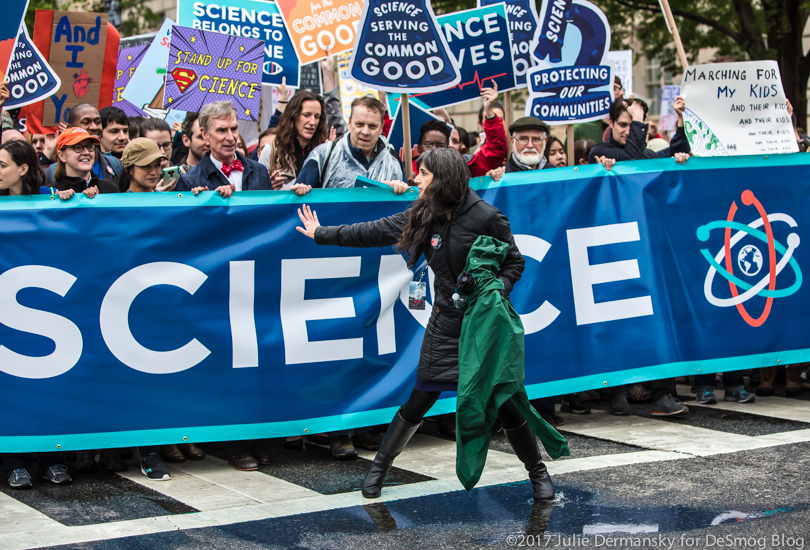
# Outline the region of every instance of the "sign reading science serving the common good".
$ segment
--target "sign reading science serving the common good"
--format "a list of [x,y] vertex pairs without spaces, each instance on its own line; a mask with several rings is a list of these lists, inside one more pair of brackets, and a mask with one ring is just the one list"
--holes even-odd
[[8,87],[10,95],[4,106],[5,110],[27,105],[40,101],[54,94],[60,87],[61,83],[59,78],[48,64],[28,35],[27,27],[23,23],[20,27],[20,32],[6,79],[9,83]]
[[419,93],[436,91],[454,86],[461,80],[458,68],[438,24],[429,0],[369,0],[364,3],[360,30],[355,44],[351,67],[351,76],[356,80],[378,90],[395,93]]
[[532,45],[532,53],[540,63],[528,75],[530,98],[526,105],[526,115],[539,118],[550,124],[567,124],[601,119],[608,113],[613,100],[613,85],[612,69],[608,61],[608,50],[611,38],[610,27],[604,12],[586,0],[544,0],[539,26]]
[[238,119],[258,121],[262,80],[261,66],[264,58],[264,41],[176,26],[172,30],[163,107],[190,112],[199,112],[204,105],[217,101],[231,101],[236,109]]
[[481,89],[485,87],[492,87],[495,81],[499,92],[515,89],[516,83],[515,72],[505,7],[502,3],[489,6],[458,12],[438,17],[437,20],[454,57],[462,79],[456,86],[439,91],[425,94],[413,94],[423,103],[432,109],[466,102],[480,97]]
[[688,106],[684,114],[685,131],[693,152],[697,156],[719,156],[798,152],[798,149],[777,62],[773,61],[752,61],[748,62],[696,65],[686,69],[682,77],[681,92]]
[[178,0],[178,25],[208,31],[261,40],[265,42],[264,51],[265,55],[262,67],[262,84],[277,85],[282,84],[282,78],[286,78],[286,85],[293,88],[299,88],[299,63],[298,56],[279,9],[275,3],[255,0],[225,0],[221,2],[208,2],[189,0]]

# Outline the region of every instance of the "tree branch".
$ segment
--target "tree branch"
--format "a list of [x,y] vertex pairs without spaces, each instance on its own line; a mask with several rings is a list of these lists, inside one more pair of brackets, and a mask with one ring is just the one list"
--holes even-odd
[[[743,37],[731,28],[712,19],[698,14],[678,9],[672,8],[673,14],[698,23],[706,25],[726,35],[739,44],[744,44]],[[632,0],[615,0],[618,4],[631,8],[660,13],[660,6],[657,4],[638,3]]]

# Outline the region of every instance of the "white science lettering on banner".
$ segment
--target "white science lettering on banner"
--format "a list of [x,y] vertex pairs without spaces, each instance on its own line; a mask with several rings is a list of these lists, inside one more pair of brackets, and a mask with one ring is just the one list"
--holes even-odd
[[725,156],[799,152],[797,146],[777,61],[752,61],[747,62],[695,65],[684,70],[681,86],[681,94],[685,99],[688,107],[684,115],[685,130],[693,152],[697,156]]

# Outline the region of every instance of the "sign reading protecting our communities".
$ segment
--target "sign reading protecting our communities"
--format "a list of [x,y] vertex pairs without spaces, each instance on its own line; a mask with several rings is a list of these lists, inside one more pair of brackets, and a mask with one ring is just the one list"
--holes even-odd
[[293,88],[299,88],[299,62],[297,53],[278,6],[274,3],[256,0],[225,0],[221,2],[214,2],[187,0],[178,0],[178,25],[208,31],[261,40],[265,42],[264,49],[265,55],[262,66],[262,83],[269,85],[281,85],[282,78],[286,78],[286,85]]
[[8,83],[10,98],[5,102],[4,109],[10,109],[25,106],[42,100],[54,94],[60,87],[61,83],[59,78],[36,47],[29,37],[26,25],[22,24],[20,28],[20,32],[6,79]]
[[326,58],[328,49],[330,55],[350,51],[355,43],[357,31],[363,7],[363,0],[276,0],[283,15],[286,25],[302,65]]
[[495,4],[485,7],[472,9],[441,16],[437,18],[440,30],[444,35],[461,76],[460,82],[454,87],[431,93],[412,95],[431,108],[436,108],[458,104],[479,98],[482,88],[493,86],[493,81],[497,83],[499,92],[516,89],[516,79],[506,12],[504,4]]
[[532,44],[532,53],[539,62],[538,66],[530,71],[528,78],[530,97],[526,104],[525,115],[539,118],[552,125],[575,123],[601,119],[608,113],[613,100],[613,85],[612,69],[607,59],[611,36],[610,26],[604,13],[597,7],[586,0],[544,0],[539,26]]
[[536,31],[538,18],[534,0],[478,0],[478,7],[482,7],[501,3],[505,6],[511,39],[512,52],[517,88],[527,88],[527,71],[539,63],[531,54],[531,44]]
[[752,61],[748,62],[708,64],[691,66],[684,71],[681,84],[681,94],[686,101],[687,108],[684,114],[685,131],[693,152],[697,156],[749,155],[767,153],[787,153],[798,152],[798,145],[796,141],[778,66],[777,61]]
[[231,101],[236,109],[238,119],[256,121],[260,115],[260,96],[262,84],[262,66],[264,59],[264,41],[184,27],[175,26],[172,31],[164,97],[164,107],[189,112],[199,112],[204,105],[217,101]]
[[437,91],[459,84],[461,78],[453,56],[443,35],[438,29],[438,24],[429,0],[369,0],[363,4],[361,28],[354,46],[351,68],[352,78],[375,89],[393,93],[420,93]]
[[112,105],[121,109],[129,116],[139,116],[148,117],[149,115],[141,109],[123,98],[123,93],[132,76],[141,62],[150,44],[146,44],[121,48],[118,55],[116,70],[114,94],[113,98]]
[[54,11],[48,62],[62,82],[57,94],[50,96],[50,101],[45,101],[42,120],[45,125],[52,126],[62,122],[67,122],[67,114],[72,107],[82,103],[100,105],[100,93],[107,36],[107,14],[80,12]]

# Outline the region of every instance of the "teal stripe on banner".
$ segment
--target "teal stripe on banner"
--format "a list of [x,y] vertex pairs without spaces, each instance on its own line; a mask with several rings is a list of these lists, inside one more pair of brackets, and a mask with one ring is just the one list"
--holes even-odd
[[[270,423],[129,431],[64,435],[58,436],[0,436],[0,448],[5,452],[43,452],[174,444],[186,442],[194,443],[272,438],[321,433],[389,423],[399,407],[388,408],[326,417]],[[532,385],[526,388],[530,399],[571,394],[579,391],[611,387],[659,379],[792,364],[810,361],[810,349],[803,349],[747,356],[688,362],[671,363]],[[431,416],[455,412],[456,397],[439,399],[427,415]]]
[[[267,204],[307,204],[353,202],[413,201],[418,197],[415,187],[402,195],[394,195],[392,189],[348,188],[344,189],[315,189],[302,198],[289,191],[253,191],[249,193],[237,193],[228,199],[222,199],[217,192],[203,192],[196,196],[189,192],[108,194],[89,199],[79,193],[65,203],[52,195],[5,197],[0,202],[0,210],[24,210],[48,208],[163,207],[228,206],[253,206]],[[536,184],[555,181],[567,181],[592,178],[596,176],[608,177],[666,171],[745,170],[753,168],[772,168],[778,166],[810,166],[810,154],[786,154],[782,155],[761,155],[726,157],[691,158],[684,165],[680,165],[670,158],[617,163],[610,172],[599,164],[508,174],[497,183],[487,177],[470,179],[470,186],[476,190],[509,186]]]

